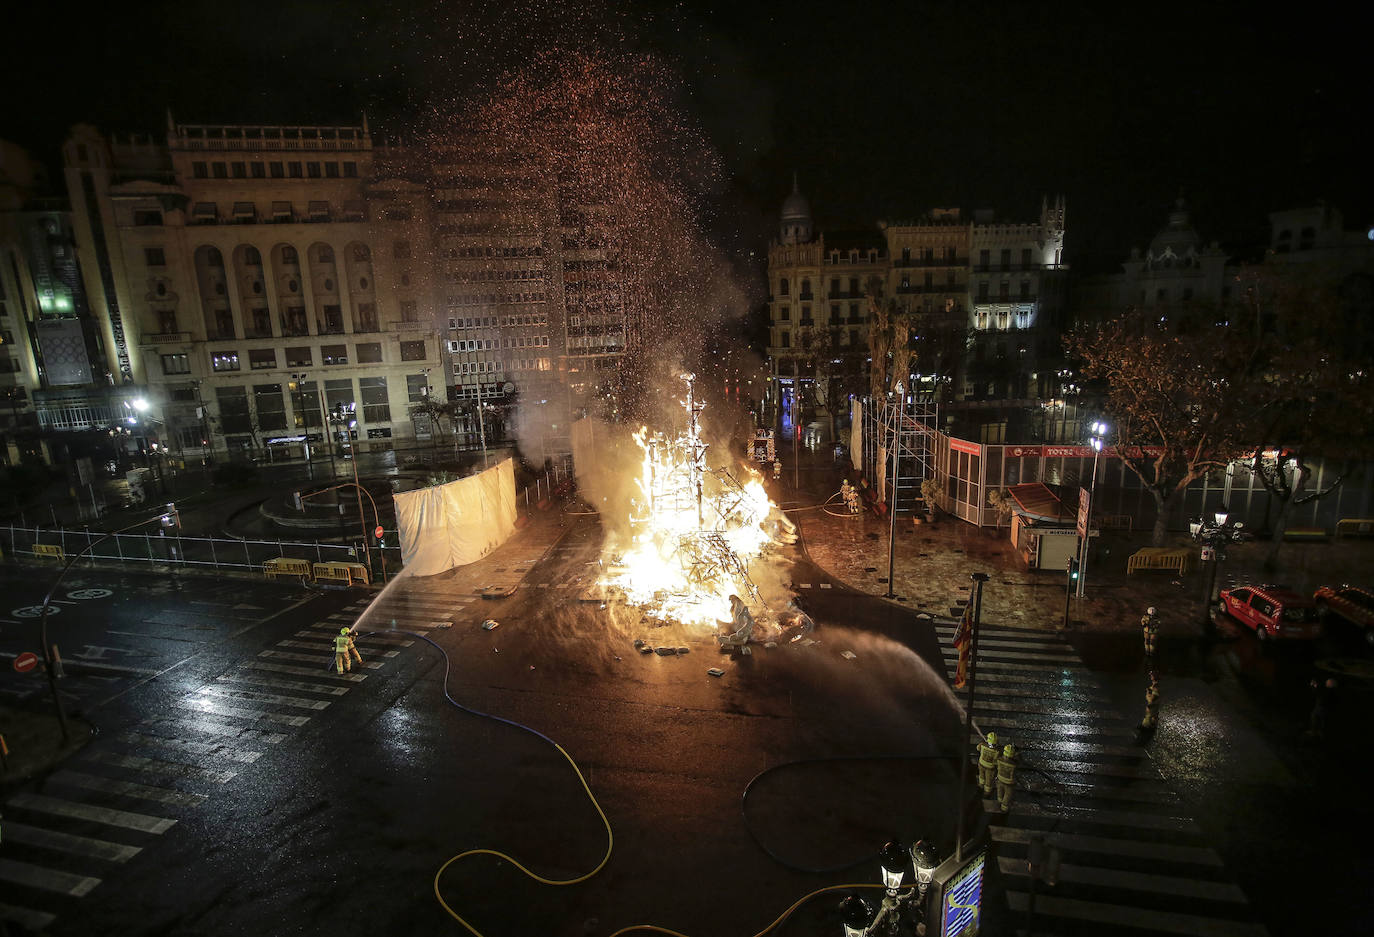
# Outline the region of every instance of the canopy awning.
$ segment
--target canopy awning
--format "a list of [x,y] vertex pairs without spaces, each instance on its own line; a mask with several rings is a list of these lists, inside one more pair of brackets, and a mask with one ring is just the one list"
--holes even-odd
[[1018,513],[1030,519],[1051,524],[1070,524],[1075,522],[1077,517],[1077,497],[1074,489],[1050,485],[1043,482],[1034,482],[1011,486],[1008,490],[1018,507]]

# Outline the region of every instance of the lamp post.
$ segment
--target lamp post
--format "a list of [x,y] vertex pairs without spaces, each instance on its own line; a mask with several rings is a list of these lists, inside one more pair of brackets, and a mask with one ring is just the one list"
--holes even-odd
[[901,413],[904,400],[904,387],[899,381],[896,385],[896,412],[891,443],[893,456],[892,461],[892,495],[889,501],[889,554],[888,587],[885,597],[890,599],[895,598],[894,584],[893,580],[895,563],[895,539],[899,462]]
[[476,385],[477,393],[477,406],[479,425],[480,442],[483,454],[483,465],[484,471],[487,467],[487,451],[484,422],[482,395],[482,386],[480,376]]
[[1225,550],[1227,543],[1236,538],[1244,525],[1239,521],[1231,521],[1228,511],[1224,507],[1214,513],[1210,519],[1203,517],[1189,523],[1190,533],[1194,540],[1202,545],[1200,557],[1203,562],[1209,563],[1209,573],[1202,604],[1202,626],[1210,631],[1215,625],[1212,605],[1215,586],[1220,564],[1225,558]]
[[1103,445],[1104,437],[1109,428],[1104,422],[1094,421],[1090,428],[1092,433],[1091,444],[1094,450],[1093,466],[1089,489],[1088,507],[1079,567],[1077,594],[1079,598],[1083,598],[1091,533],[1091,522],[1099,457]]
[[303,453],[307,466],[309,477],[313,479],[313,465],[309,441],[309,434],[308,419],[305,413],[305,394],[303,382],[308,378],[308,373],[303,372],[290,374],[292,393],[298,395],[299,401],[295,411],[300,420],[303,439]]
[[[940,859],[934,847],[923,839],[908,849],[895,839],[885,844],[879,854],[881,880],[884,896],[875,917],[866,901],[853,893],[843,901],[840,907],[844,937],[874,937],[881,934],[897,935],[904,916],[918,936],[927,933],[925,899]],[[909,867],[915,871],[914,889],[910,887],[903,893],[905,876]]]

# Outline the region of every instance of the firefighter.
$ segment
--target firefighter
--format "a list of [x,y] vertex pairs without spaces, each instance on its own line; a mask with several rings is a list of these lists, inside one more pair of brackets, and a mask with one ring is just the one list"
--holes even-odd
[[998,763],[998,750],[997,746],[998,738],[995,732],[989,732],[986,736],[985,742],[979,744],[977,749],[979,758],[979,783],[984,795],[992,796],[994,779]]
[[773,477],[775,481],[781,480],[782,462],[776,458],[773,463]]
[[1160,694],[1158,677],[1156,671],[1151,671],[1149,675],[1149,684],[1145,692],[1145,714],[1140,725],[1141,731],[1150,732],[1156,730],[1160,701]]
[[997,760],[997,796],[1002,812],[1008,812],[1015,787],[1015,772],[1018,762],[1018,758],[1013,744],[1008,743],[1003,749]]
[[846,479],[842,484],[841,493],[849,514],[856,515],[860,512],[859,499],[858,493],[854,486]]
[[1155,652],[1155,643],[1158,630],[1158,623],[1156,619],[1156,607],[1149,607],[1140,620],[1143,637],[1145,658],[1152,660]]
[[345,627],[340,629],[340,633],[335,639],[336,663],[337,673],[342,674],[347,670],[351,671],[351,663],[350,656],[361,664],[361,658],[355,644],[354,638],[349,628]]

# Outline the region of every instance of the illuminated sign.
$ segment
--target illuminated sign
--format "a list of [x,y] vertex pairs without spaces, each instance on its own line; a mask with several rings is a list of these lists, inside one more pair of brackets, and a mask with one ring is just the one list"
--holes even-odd
[[969,442],[951,437],[949,440],[950,449],[956,451],[974,455],[981,455],[981,446],[976,443]]
[[980,932],[982,888],[987,850],[982,850],[975,855],[943,885],[940,912],[941,920],[940,937],[972,937]]

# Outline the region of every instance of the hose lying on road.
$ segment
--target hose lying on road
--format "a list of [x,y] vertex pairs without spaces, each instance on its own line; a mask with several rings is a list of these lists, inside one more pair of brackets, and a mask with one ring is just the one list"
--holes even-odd
[[[551,879],[538,875],[510,856],[497,850],[485,848],[470,849],[454,855],[444,862],[434,874],[433,888],[436,899],[446,912],[475,937],[485,937],[462,917],[444,900],[440,887],[440,878],[449,867],[466,858],[481,855],[492,856],[510,863],[531,879],[545,885],[564,886],[579,884],[597,875],[608,863],[613,850],[614,838],[610,823],[575,761],[559,744],[546,735],[531,727],[507,718],[475,710],[457,701],[451,694],[448,686],[451,662],[445,649],[426,635],[409,631],[388,629],[384,632],[359,632],[360,636],[379,634],[395,635],[402,634],[421,640],[433,647],[443,656],[445,669],[442,687],[444,698],[459,710],[474,716],[493,720],[533,734],[553,747],[566,759],[601,819],[607,834],[606,851],[595,868],[583,875],[563,880]],[[825,886],[801,897],[753,937],[764,937],[784,922],[800,907],[814,898],[827,893],[874,890],[880,887],[871,883]],[[637,931],[663,934],[672,937],[688,937],[680,932],[650,924],[635,924],[616,930],[609,937],[615,937]]]

